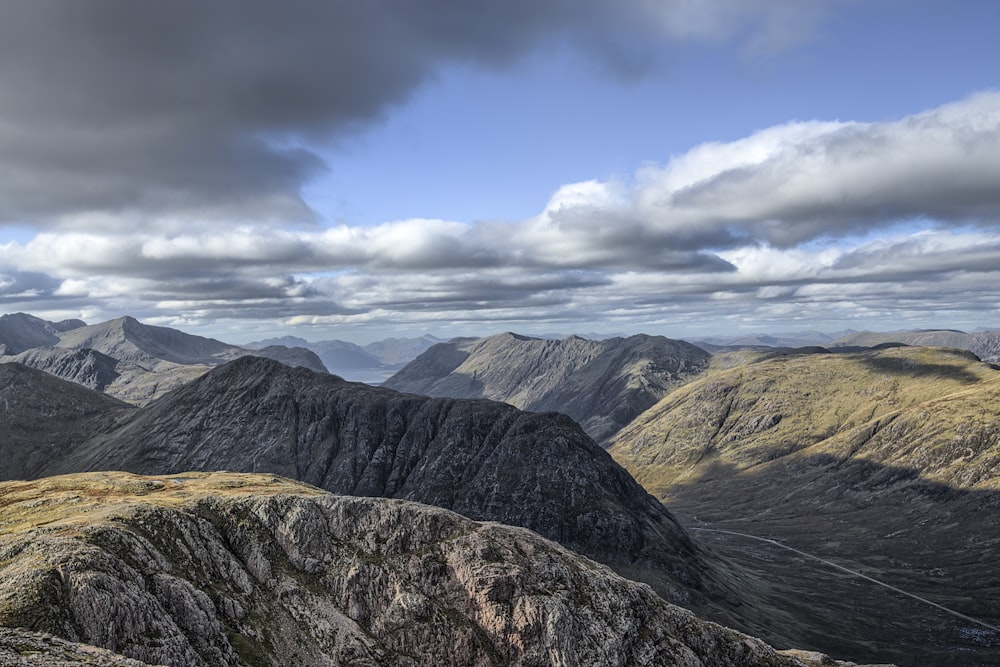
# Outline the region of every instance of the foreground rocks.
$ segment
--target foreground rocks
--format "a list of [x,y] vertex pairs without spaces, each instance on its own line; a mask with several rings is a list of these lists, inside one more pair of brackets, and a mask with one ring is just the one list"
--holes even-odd
[[[197,473],[151,478],[118,473],[97,473],[0,484],[0,624],[46,632],[70,641],[96,645],[144,662],[183,666],[322,664],[383,665],[800,665],[756,639],[702,620],[664,601],[645,585],[634,583],[527,530],[471,521],[448,511],[396,500],[332,496],[307,486],[271,476]],[[130,664],[102,654],[100,664]]]

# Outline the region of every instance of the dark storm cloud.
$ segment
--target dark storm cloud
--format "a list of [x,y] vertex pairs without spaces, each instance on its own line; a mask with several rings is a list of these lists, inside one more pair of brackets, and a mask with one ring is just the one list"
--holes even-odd
[[771,25],[801,14],[792,2],[770,0],[736,4],[720,0],[700,4],[550,0],[391,1],[387,0],[172,0],[168,2],[31,0],[0,0],[0,224],[15,222],[38,224],[89,214],[86,224],[120,224],[122,215],[158,216],[174,220],[310,219],[311,213],[299,189],[325,165],[304,146],[363,127],[403,100],[445,62],[472,62],[491,67],[503,67],[531,50],[569,43],[621,73],[649,65],[663,40],[767,35]]

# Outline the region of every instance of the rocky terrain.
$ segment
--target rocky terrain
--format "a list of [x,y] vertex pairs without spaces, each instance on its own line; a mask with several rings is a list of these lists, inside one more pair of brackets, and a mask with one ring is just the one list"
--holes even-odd
[[168,328],[145,325],[128,316],[95,325],[87,325],[77,319],[55,324],[22,313],[0,317],[0,345],[6,353],[0,353],[0,363],[24,364],[137,405],[142,405],[198,377],[214,367],[241,356],[252,355],[272,358],[291,366],[303,366],[319,372],[327,371],[315,353],[308,350],[274,345],[252,350]]
[[[223,473],[197,473],[151,478],[118,473],[96,473],[0,484],[0,625],[45,632],[67,641],[95,645],[146,663],[191,666],[319,664],[392,665],[802,665],[755,639],[699,619],[658,597],[651,591],[526,530],[473,521],[442,509],[394,500],[332,496],[311,487],[270,476]],[[72,664],[136,664],[43,635],[0,632],[0,660],[43,643],[47,657],[57,650]]]
[[[882,656],[907,665],[987,665],[1000,663],[1000,583],[995,565],[1000,554],[1000,526],[995,519],[1000,503],[1000,371],[962,350],[912,347],[895,347],[859,353],[743,353],[743,364],[730,357],[706,375],[675,391],[618,435],[609,451],[638,479],[683,518],[703,538],[747,568],[773,581],[783,598],[803,607],[796,615],[812,615],[825,605],[843,619],[837,630],[889,648]],[[843,573],[791,551],[736,534],[767,538],[853,569],[978,620],[974,623]],[[809,643],[829,649],[837,637],[812,636]],[[880,619],[864,628],[858,620]]]
[[93,470],[120,470],[148,474],[219,470],[278,473],[336,493],[402,498],[445,507],[474,518],[527,527],[631,576],[651,583],[665,597],[711,613],[731,613],[730,597],[737,600],[747,592],[731,590],[741,579],[690,540],[670,514],[568,418],[557,413],[532,414],[498,402],[429,398],[376,388],[258,358],[244,357],[213,371],[144,408],[120,415],[114,424],[50,461],[36,475]]
[[841,337],[829,344],[832,347],[857,346],[872,347],[881,344],[893,342],[916,346],[949,347],[968,350],[986,362],[1000,362],[1000,331],[989,331],[968,333],[956,330],[921,330],[919,331],[893,332],[859,332]]
[[436,345],[402,369],[382,385],[397,390],[428,395],[467,398],[485,398],[506,402],[522,409],[536,411],[559,411],[575,419],[597,442],[603,442],[678,385],[703,371],[708,364],[710,354],[686,342],[642,335],[604,340],[589,340],[573,336],[559,340],[539,339],[508,333],[480,339],[461,339]]

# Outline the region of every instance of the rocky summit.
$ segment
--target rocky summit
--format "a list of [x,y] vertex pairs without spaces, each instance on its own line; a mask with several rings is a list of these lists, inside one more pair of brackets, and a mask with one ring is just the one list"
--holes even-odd
[[557,340],[534,338],[508,333],[480,339],[459,339],[433,346],[382,385],[397,390],[429,395],[465,398],[485,398],[506,402],[522,409],[536,411],[560,411],[572,417],[598,442],[603,442],[677,386],[706,369],[710,358],[709,353],[688,343],[657,336],[640,335],[602,340],[591,340],[573,336]]
[[[82,664],[133,665],[137,663],[86,647],[90,644],[145,663],[190,667],[277,665],[685,665],[802,665],[796,658],[779,654],[756,639],[699,619],[655,595],[647,586],[636,584],[529,531],[490,523],[479,523],[442,509],[396,500],[334,496],[305,485],[267,475],[201,473],[145,478],[122,473],[91,473],[0,485],[0,625],[33,631],[0,631],[0,664]],[[7,659],[27,653],[24,663]]]

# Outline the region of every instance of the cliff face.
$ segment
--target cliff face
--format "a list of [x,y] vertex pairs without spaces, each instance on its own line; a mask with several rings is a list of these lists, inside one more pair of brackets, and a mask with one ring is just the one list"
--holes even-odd
[[656,596],[648,587],[631,582],[524,529],[475,522],[444,510],[395,500],[330,496],[307,486],[267,476],[218,473],[145,478],[119,473],[99,473],[0,484],[0,625],[20,626],[103,647],[145,662],[189,666],[300,664],[404,665],[798,665],[757,640],[698,619]]
[[595,440],[603,442],[681,383],[705,370],[710,357],[709,353],[686,342],[642,335],[597,341],[574,337],[557,340],[537,339],[508,333],[481,339],[461,340],[435,345],[382,385],[393,389],[440,397],[481,398],[503,401],[525,410],[540,411],[557,410],[576,419]]
[[446,507],[470,517],[527,527],[582,553],[649,581],[671,599],[704,603],[701,591],[711,585],[711,563],[695,546],[671,515],[565,415],[526,413],[499,402],[425,398],[346,382],[334,376],[289,368],[272,361],[246,357],[215,370],[136,413],[114,431],[95,435],[88,443],[46,469],[46,474],[111,469],[146,474],[164,474],[192,470],[227,470],[281,474],[336,493],[401,498]]

